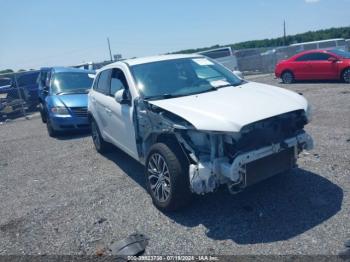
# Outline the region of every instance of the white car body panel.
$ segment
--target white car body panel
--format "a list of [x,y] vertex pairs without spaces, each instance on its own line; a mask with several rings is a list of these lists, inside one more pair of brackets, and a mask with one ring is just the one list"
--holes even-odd
[[239,132],[244,126],[254,122],[289,112],[302,109],[306,111],[307,107],[307,102],[304,97],[296,93],[280,88],[252,82],[236,87],[226,87],[214,91],[201,94],[162,100],[150,101],[150,103],[164,109],[181,117],[188,121],[199,130],[229,132]]
[[[251,184],[249,178],[250,174],[245,166],[249,163],[269,156],[281,158],[271,158],[267,163],[271,168],[271,174],[260,174],[264,178],[294,167],[299,153],[304,149],[311,150],[313,145],[312,138],[302,129],[310,120],[310,109],[306,100],[303,96],[291,91],[281,88],[253,82],[243,82],[243,85],[223,87],[216,90],[198,94],[160,100],[144,99],[137,88],[132,73],[132,66],[142,64],[177,59],[205,58],[199,55],[165,55],[158,56],[125,60],[110,64],[99,70],[99,74],[106,70],[117,69],[121,70],[125,76],[129,92],[127,101],[120,100],[118,95],[114,97],[110,92],[94,90],[98,77],[94,80],[94,88],[89,92],[88,108],[90,115],[96,120],[103,139],[115,145],[141,163],[147,165],[147,160],[153,145],[157,143],[167,143],[175,140],[192,163],[189,167],[190,188],[192,192],[199,194],[213,192],[220,184],[226,184],[231,192],[236,192]],[[260,124],[253,125],[249,128],[242,130],[245,126],[263,120],[267,120]],[[221,84],[213,83],[213,87],[223,85],[225,81]],[[283,165],[274,165],[274,161]],[[294,112],[301,110],[306,112]]]

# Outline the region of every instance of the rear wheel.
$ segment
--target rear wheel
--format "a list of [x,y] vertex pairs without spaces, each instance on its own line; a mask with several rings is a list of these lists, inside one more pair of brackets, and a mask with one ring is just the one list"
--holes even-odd
[[293,83],[295,79],[294,80],[294,76],[292,72],[290,71],[287,71],[283,72],[283,73],[281,77],[283,83],[285,84],[289,84]]
[[348,69],[345,69],[342,75],[342,78],[345,83],[350,83],[350,68],[346,68]]
[[182,161],[181,152],[176,152],[176,150],[172,149],[163,143],[158,143],[152,146],[147,158],[145,167],[146,169],[146,181],[148,190],[156,207],[162,210],[176,210],[188,204],[191,198],[191,193],[189,185],[188,165],[186,161]]
[[104,141],[103,137],[101,135],[100,131],[96,122],[94,119],[92,119],[91,124],[91,129],[92,139],[96,150],[101,154],[106,152],[110,149],[110,145],[108,142]]

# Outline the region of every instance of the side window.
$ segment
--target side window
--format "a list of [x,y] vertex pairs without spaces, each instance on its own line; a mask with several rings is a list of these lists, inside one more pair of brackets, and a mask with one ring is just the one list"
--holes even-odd
[[98,74],[97,76],[96,74],[95,80],[94,80],[92,89],[96,91],[97,89],[99,78],[100,74]]
[[310,53],[299,57],[299,58],[296,59],[296,61],[325,61],[329,59],[332,56],[326,53]]
[[324,61],[328,60],[331,56],[329,54],[323,53],[315,53],[313,57],[313,60],[316,61]]
[[296,61],[308,61],[312,60],[311,54],[306,54],[304,55],[303,55],[297,58]]
[[42,87],[44,87],[46,83],[47,73],[47,71],[42,71],[40,75],[40,83]]
[[97,82],[97,88],[95,89],[96,91],[104,94],[108,94],[109,90],[110,82],[110,76],[111,70],[104,70],[99,74],[99,78]]
[[45,83],[44,84],[45,88],[50,88],[50,84],[51,78],[53,73],[50,71],[48,71],[46,76]]
[[116,68],[112,70],[109,95],[112,96],[119,90],[124,89],[128,89],[128,86],[126,78],[122,70]]

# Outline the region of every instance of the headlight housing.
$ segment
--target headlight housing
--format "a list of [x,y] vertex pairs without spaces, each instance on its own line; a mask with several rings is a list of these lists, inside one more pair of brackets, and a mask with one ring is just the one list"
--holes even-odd
[[70,115],[68,109],[65,107],[57,106],[59,107],[52,107],[51,110],[52,113],[58,115]]
[[308,124],[309,123],[312,121],[312,109],[310,105],[308,104],[306,111],[306,116]]

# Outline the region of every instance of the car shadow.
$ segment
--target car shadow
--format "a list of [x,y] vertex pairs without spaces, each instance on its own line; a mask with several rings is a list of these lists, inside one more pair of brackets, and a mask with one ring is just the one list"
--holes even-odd
[[90,130],[80,130],[78,131],[69,131],[61,133],[55,137],[56,139],[61,140],[71,140],[78,139],[90,136],[91,134]]
[[[338,80],[300,80],[296,81],[289,85],[307,84],[346,84],[342,81]],[[283,84],[285,84],[281,81],[278,83]]]
[[[203,225],[206,229],[206,235],[210,238],[217,240],[231,240],[239,244],[247,244],[268,243],[290,239],[303,233],[313,228],[340,212],[343,198],[343,192],[341,188],[322,176],[306,170],[298,168],[288,173],[276,176],[249,188],[237,195],[231,195],[225,190],[219,190],[218,192],[201,196],[196,196],[191,206],[177,212],[169,212],[163,213],[178,224],[191,228]],[[117,149],[112,152],[104,155],[117,165],[132,179],[145,189],[145,179],[142,165]]]
[[120,150],[120,149],[113,146],[113,147],[109,152],[105,153],[104,154],[105,157],[116,164],[121,170],[142,187],[146,190],[145,178],[143,165],[142,165],[137,161],[125,153]]

